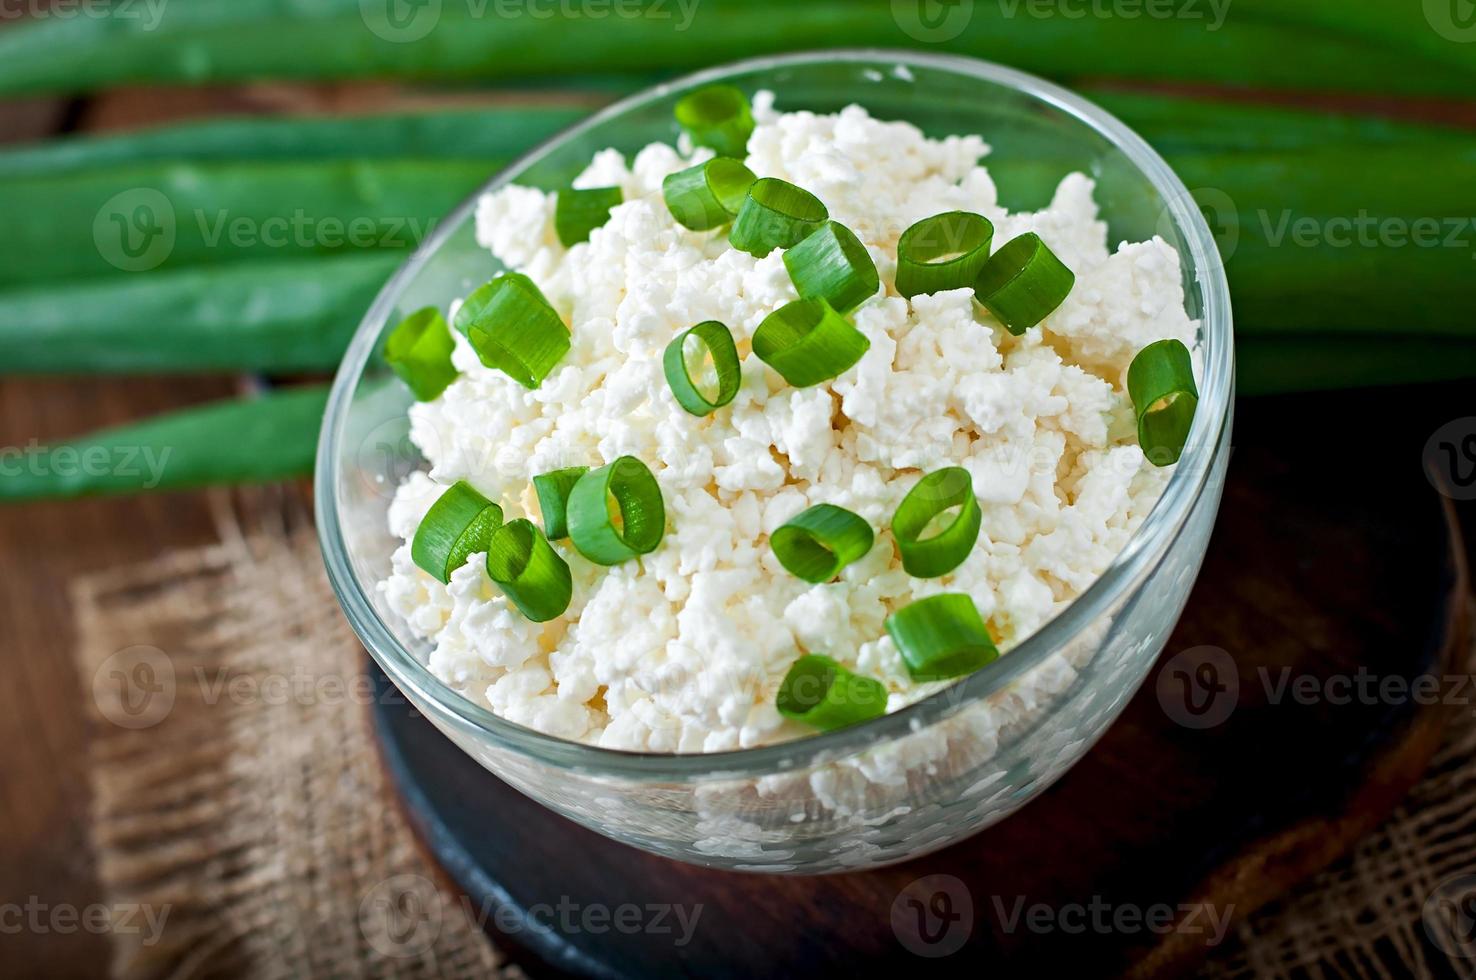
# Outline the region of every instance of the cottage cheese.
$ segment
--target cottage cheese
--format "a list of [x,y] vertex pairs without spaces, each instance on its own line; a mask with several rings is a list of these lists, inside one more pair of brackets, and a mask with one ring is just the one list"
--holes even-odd
[[[587,243],[564,249],[553,232],[554,196],[511,186],[480,201],[478,240],[507,266],[531,275],[571,327],[573,350],[535,392],[484,366],[459,334],[453,362],[463,374],[439,399],[412,408],[410,434],[431,465],[401,486],[389,514],[391,531],[404,541],[381,588],[390,606],[433,647],[428,666],[447,684],[511,721],[569,739],[625,750],[700,752],[750,747],[808,734],[773,708],[778,683],[801,652],[822,652],[888,686],[891,711],[940,687],[912,684],[883,621],[894,610],[937,592],[968,592],[1007,650],[1049,620],[1104,571],[1158,499],[1169,473],[1148,464],[1136,444],[1124,373],[1139,348],[1169,336],[1194,346],[1197,326],[1185,313],[1178,254],[1161,239],[1109,249],[1088,177],[1066,175],[1046,210],[1011,214],[1001,208],[977,136],[930,140],[908,123],[878,121],[855,105],[835,115],[775,112],[771,95],[759,94],[748,165],[757,175],[782,177],[812,191],[866,243],[886,287],[853,315],[872,347],[858,364],[830,383],[793,389],[748,350],[754,330],[769,313],[797,297],[778,251],[760,260],[730,247],[723,232],[693,233],[673,222],[662,200],[662,179],[709,154],[657,144],[628,161],[613,149],[598,153],[575,187],[620,185],[626,199]],[[567,465],[599,466],[627,453],[647,462],[661,485],[669,517],[667,536],[656,553],[610,568],[593,565],[565,542],[555,543],[573,571],[574,599],[565,616],[545,624],[529,623],[499,592],[476,555],[443,585],[414,566],[408,543],[426,510],[448,483],[464,478],[515,516],[540,520],[531,477]],[[912,222],[953,209],[976,211],[995,223],[997,244],[1034,230],[1078,276],[1070,298],[1041,326],[1013,338],[962,290],[904,300],[892,290],[898,237]],[[903,572],[888,525],[897,504],[923,473],[949,464],[968,468],[983,508],[983,533],[963,566],[939,580],[917,580]],[[874,548],[832,584],[809,585],[781,569],[766,537],[789,518],[818,502],[850,508],[878,530]],[[702,419],[681,411],[664,381],[661,354],[675,335],[708,318],[727,323],[742,353],[743,387],[732,405]],[[1062,660],[1041,683],[1054,691],[1070,683],[1071,667]]]

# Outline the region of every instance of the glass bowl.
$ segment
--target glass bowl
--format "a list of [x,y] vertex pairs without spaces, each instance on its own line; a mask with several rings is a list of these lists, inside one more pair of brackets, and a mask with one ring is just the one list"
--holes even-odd
[[1159,503],[1105,574],[1061,614],[989,667],[903,710],[849,729],[772,746],[706,755],[633,754],[569,742],[503,720],[443,685],[424,665],[430,649],[388,610],[377,588],[398,542],[387,531],[386,516],[394,488],[423,462],[408,438],[409,395],[375,356],[387,331],[412,310],[461,297],[502,269],[474,237],[474,197],[456,210],[383,289],[354,337],[332,388],[317,461],[316,512],[328,574],[349,621],[374,658],[419,711],[491,773],[564,816],[622,842],[679,860],[726,869],[795,873],[853,870],[900,861],[953,843],[1015,812],[1078,761],[1125,706],[1160,653],[1196,578],[1217,511],[1228,454],[1233,388],[1232,316],[1223,271],[1210,231],[1186,190],[1159,155],[1118,120],[1079,97],[1035,77],[977,60],[906,52],[839,51],[750,60],[694,74],[625,99],[544,144],[489,181],[476,196],[514,182],[550,190],[566,185],[599,148],[614,147],[630,155],[652,141],[676,141],[673,105],[687,91],[716,82],[777,92],[779,108],[832,112],[858,102],[879,118],[911,120],[932,136],[978,133],[995,148],[987,162],[1010,210],[1041,207],[1060,178],[1077,169],[1093,177],[1111,243],[1161,236],[1181,254],[1187,310],[1201,325],[1201,402],[1185,452]]

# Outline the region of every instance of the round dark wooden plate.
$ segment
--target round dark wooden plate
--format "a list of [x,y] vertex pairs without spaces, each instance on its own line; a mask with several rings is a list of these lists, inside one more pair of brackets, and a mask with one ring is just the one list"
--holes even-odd
[[[1422,472],[1418,438],[1382,439],[1390,420],[1356,395],[1254,402],[1244,408],[1221,516],[1199,583],[1158,667],[1121,718],[1082,763],[1019,814],[953,847],[907,864],[865,873],[810,878],[743,875],[685,866],[622,846],[555,816],[486,773],[395,697],[375,715],[386,760],[420,837],[503,947],[533,975],[741,977],[927,971],[950,975],[1162,975],[1198,963],[1236,921],[1333,859],[1386,815],[1418,777],[1439,740],[1444,710],[1390,686],[1465,672],[1467,583],[1453,513]],[[1199,666],[1220,657],[1223,649],[1223,677]]]

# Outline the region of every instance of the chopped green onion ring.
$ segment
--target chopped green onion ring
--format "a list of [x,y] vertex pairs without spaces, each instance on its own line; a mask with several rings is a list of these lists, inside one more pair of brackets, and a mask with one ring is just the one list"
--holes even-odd
[[874,532],[864,519],[848,510],[828,504],[820,504],[807,509],[777,528],[771,536],[771,546],[780,563],[793,575],[810,583],[818,584],[833,581],[845,566],[866,555],[874,544]]
[[471,554],[486,550],[490,536],[503,522],[503,510],[463,481],[459,481],[446,490],[430,508],[416,531],[411,548],[412,559],[416,565],[443,583],[449,583],[452,573],[463,565]]
[[730,231],[729,240],[733,247],[760,258],[765,257],[777,248],[793,248],[830,218],[827,208],[817,197],[800,187],[776,178],[760,178],[752,184]]
[[568,537],[567,520],[567,510],[568,498],[574,486],[582,476],[588,472],[588,467],[578,466],[558,470],[535,476],[532,482],[539,501],[544,523],[544,532],[551,541]]
[[987,218],[972,212],[950,211],[924,219],[911,226],[899,240],[896,287],[899,294],[907,298],[973,286],[989,257],[995,228]]
[[436,307],[427,307],[410,315],[392,331],[385,342],[384,355],[386,362],[409,387],[418,401],[435,400],[459,375],[451,360],[454,343],[445,319]]
[[747,144],[755,126],[749,101],[742,91],[731,85],[713,85],[688,94],[677,103],[674,111],[677,122],[687,131],[695,145],[710,147],[720,155],[740,158],[746,156]]
[[[935,578],[946,574],[962,564],[974,547],[982,525],[982,511],[973,490],[971,474],[961,467],[949,467],[928,474],[908,493],[899,506],[893,520],[893,533],[901,552],[904,568],[911,575],[921,578]],[[923,536],[937,517],[954,507],[960,508],[947,527],[928,537]]]
[[855,365],[870,348],[870,340],[823,300],[799,300],[781,307],[762,321],[755,332],[752,343],[754,353],[795,387],[807,387],[835,378]]
[[757,178],[741,161],[728,157],[716,157],[694,167],[669,175],[663,182],[663,197],[674,219],[691,231],[710,230],[730,223],[740,210],[750,188]]
[[783,261],[800,296],[805,299],[824,299],[838,312],[848,313],[876,294],[881,285],[877,269],[865,246],[850,229],[837,222],[829,221],[783,254]]
[[781,715],[824,731],[829,731],[850,726],[886,714],[887,691],[879,681],[853,673],[828,656],[813,654],[802,657],[790,668],[780,686],[776,699],[776,706]]
[[945,593],[919,600],[897,611],[886,620],[886,628],[903,659],[911,678],[917,682],[948,680],[970,674],[999,658],[999,652],[971,597],[960,593]]
[[623,192],[618,186],[586,189],[567,189],[559,192],[557,196],[555,219],[556,232],[562,244],[567,248],[588,240],[593,230],[604,225],[609,219],[611,209],[623,202]]
[[1167,339],[1147,345],[1135,356],[1129,368],[1127,386],[1137,416],[1139,444],[1149,461],[1157,466],[1167,466],[1178,462],[1191,429],[1199,397],[1188,348],[1178,339]]
[[[646,465],[632,456],[622,456],[611,463],[588,473],[579,480],[570,495],[568,506],[568,529],[574,546],[590,561],[609,566],[655,551],[665,533],[665,509],[659,485]],[[621,526],[616,528],[610,505],[611,496],[617,505]]]
[[526,388],[535,390],[571,348],[569,329],[531,279],[521,273],[508,273],[499,276],[470,294],[456,314],[455,325],[468,339],[484,365],[503,372]]
[[1059,307],[1069,294],[1075,283],[1074,273],[1064,265],[1035,233],[1026,233],[1003,246],[985,263],[975,283],[976,298],[1016,337],[1039,323]]
[[[741,368],[735,343],[727,327],[719,321],[706,321],[686,331],[673,340],[665,350],[663,364],[665,376],[674,396],[683,409],[694,416],[704,416],[730,403],[736,395],[741,384]],[[688,339],[710,356],[716,376],[717,391],[710,401],[692,377],[688,361]]]
[[572,596],[572,576],[568,565],[534,524],[524,519],[516,519],[498,528],[491,536],[486,557],[488,575],[527,618],[534,622],[545,622],[561,615],[568,609]]

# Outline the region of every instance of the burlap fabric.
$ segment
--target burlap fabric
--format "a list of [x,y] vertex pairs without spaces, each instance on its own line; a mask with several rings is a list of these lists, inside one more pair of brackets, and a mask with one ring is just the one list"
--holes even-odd
[[[323,574],[318,549],[303,509],[289,496],[258,510],[246,531],[235,517],[223,518],[221,544],[82,579],[74,585],[81,677],[91,680],[97,728],[93,744],[94,833],[101,878],[113,904],[134,903],[169,913],[161,931],[115,932],[114,974],[130,978],[217,976],[462,977],[511,975],[462,902],[437,885],[437,873],[418,853],[376,757],[358,666],[362,650],[342,619]],[[1202,972],[1214,978],[1470,976],[1476,967],[1476,945],[1463,941],[1461,902],[1476,886],[1469,872],[1476,842],[1476,716],[1461,714],[1426,779],[1394,817],[1343,861],[1279,905],[1246,918]]]
[[434,885],[438,873],[417,849],[377,759],[360,668],[362,649],[344,622],[324,576],[316,542],[300,504],[269,509],[248,532],[234,519],[223,520],[221,544],[82,579],[74,584],[81,678],[92,682],[94,835],[101,879],[114,906],[142,908],[138,923],[163,920],[162,928],[114,929],[114,974],[120,977],[504,977],[500,957],[450,890]]
[[[1476,707],[1454,708],[1446,739],[1420,783],[1378,831],[1361,841],[1349,856],[1298,888],[1295,894],[1243,920],[1228,943],[1201,972],[1211,978],[1406,978],[1476,976]],[[1475,651],[1465,670],[1476,671]]]

